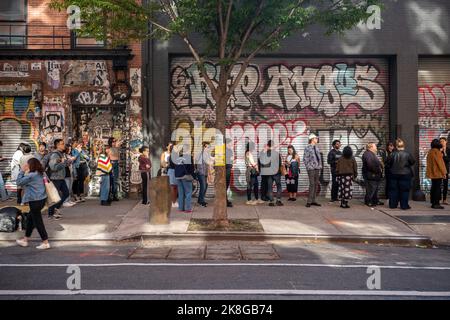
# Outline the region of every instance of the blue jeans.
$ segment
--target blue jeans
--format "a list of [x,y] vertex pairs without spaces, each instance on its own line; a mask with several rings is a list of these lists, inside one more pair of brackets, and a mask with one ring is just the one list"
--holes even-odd
[[277,189],[277,200],[281,202],[282,194],[281,175],[282,174],[275,174],[277,175],[269,176],[268,177],[268,197],[270,202],[272,202],[274,201],[273,194],[273,182],[275,181]]
[[61,197],[61,201],[52,206],[48,208],[48,213],[49,217],[54,215],[55,208],[59,209],[67,198],[70,196],[69,191],[65,180],[52,180],[52,181],[56,188],[59,192]]
[[103,201],[108,201],[109,197],[110,189],[110,175],[103,175],[101,176],[100,189],[100,200]]
[[112,195],[115,199],[116,198],[118,197],[119,181],[119,161],[117,160],[113,160],[111,161],[112,165],[111,178],[110,184],[111,182],[111,187]]
[[198,203],[201,204],[205,203],[205,197],[208,186],[207,181],[207,177],[204,175],[198,175],[198,179],[200,187],[198,199]]
[[177,179],[178,185],[178,210],[183,211],[187,211],[192,210],[192,181],[189,181],[185,179]]
[[389,208],[393,209],[397,208],[399,201],[400,203],[401,209],[405,209],[409,207],[408,203],[411,186],[411,179],[412,179],[410,175],[399,175],[391,174],[389,184]]
[[2,177],[2,175],[0,172],[0,201],[4,201],[8,199],[8,197],[7,195],[4,181]]

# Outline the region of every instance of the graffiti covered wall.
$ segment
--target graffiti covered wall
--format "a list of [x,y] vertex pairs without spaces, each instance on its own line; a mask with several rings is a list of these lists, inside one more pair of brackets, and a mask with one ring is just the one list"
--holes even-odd
[[[260,59],[248,68],[241,82],[231,99],[227,116],[227,136],[233,140],[234,160],[232,187],[235,191],[246,191],[244,154],[246,138],[255,141],[257,146],[255,153],[262,150],[263,137],[271,138],[279,141],[278,145],[284,157],[288,145],[292,143],[303,158],[303,151],[307,143],[307,137],[310,132],[319,133],[321,150],[325,158],[333,140],[340,139],[344,146],[349,145],[354,149],[361,172],[361,158],[365,145],[370,142],[385,145],[389,132],[389,104],[388,61],[381,59],[336,60],[332,59]],[[188,58],[174,58],[171,62],[171,116],[172,130],[181,127],[193,132],[195,126],[212,127],[215,119],[214,103],[211,94],[193,61]],[[325,194],[329,187],[330,173],[329,166],[325,163],[321,184],[321,193]],[[308,192],[307,175],[303,165],[298,192]],[[219,78],[220,66],[210,63],[207,66],[207,72],[213,80]],[[360,186],[355,186],[355,193],[360,195],[364,192]],[[237,74],[238,70],[233,70],[233,76]]]
[[431,181],[426,178],[426,157],[430,148],[430,144],[433,139],[443,137],[450,138],[450,59],[446,58],[422,58],[419,64],[419,86],[418,90],[419,96],[419,148],[420,167],[419,167],[421,187],[423,191],[429,192],[431,188]]

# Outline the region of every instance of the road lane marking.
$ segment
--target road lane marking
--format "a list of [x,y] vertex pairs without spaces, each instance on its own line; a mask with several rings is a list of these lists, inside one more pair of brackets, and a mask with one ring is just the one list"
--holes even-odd
[[312,296],[374,296],[407,297],[450,297],[450,291],[406,291],[356,290],[250,290],[241,290],[237,289],[231,290],[211,290],[207,289],[203,290],[198,290],[80,290],[76,291],[64,290],[0,290],[0,296],[63,296],[86,295],[257,295]]
[[67,263],[63,264],[0,264],[0,267],[31,267],[67,267],[73,265],[81,267],[157,267],[300,267],[339,268],[344,268],[348,269],[357,268],[362,268],[366,269],[370,267],[376,267],[382,269],[396,269],[400,270],[404,269],[409,270],[450,270],[450,267],[429,267],[411,266],[387,265],[385,266],[372,264],[366,265],[350,265],[328,264],[317,264],[273,263],[122,263],[88,264]]

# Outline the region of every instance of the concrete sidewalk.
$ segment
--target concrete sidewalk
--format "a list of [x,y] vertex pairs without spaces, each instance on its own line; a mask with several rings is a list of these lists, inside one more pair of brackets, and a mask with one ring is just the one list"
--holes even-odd
[[[113,203],[111,207],[101,207],[97,200],[91,200],[63,210],[64,218],[58,221],[48,221],[44,212],[44,221],[51,240],[76,240],[80,241],[99,240],[110,240],[114,241],[141,238],[170,238],[183,237],[212,238],[217,237],[242,239],[291,238],[307,240],[359,242],[418,245],[431,245],[431,238],[441,244],[450,244],[450,224],[432,221],[446,218],[450,218],[450,207],[440,211],[432,210],[427,203],[410,202],[413,210],[405,211],[388,209],[387,205],[374,209],[366,207],[358,200],[351,201],[351,209],[341,209],[337,203],[331,204],[325,199],[321,199],[322,207],[305,208],[305,199],[300,198],[295,202],[284,201],[284,207],[270,207],[266,204],[251,206],[246,205],[244,198],[234,199],[234,207],[228,209],[229,219],[249,219],[258,220],[265,232],[193,232],[188,230],[191,219],[211,219],[213,210],[212,204],[206,208],[195,206],[193,213],[189,214],[172,210],[169,225],[149,225],[149,206],[139,205],[137,200],[128,199]],[[23,233],[0,233],[0,241],[12,241],[20,237]],[[36,230],[32,238],[39,239]],[[432,222],[421,222],[425,218]],[[2,202],[0,207],[8,205]]]
[[191,218],[200,219],[212,219],[212,206],[205,208],[196,206],[192,214],[181,213],[172,209],[171,216],[171,223],[167,225],[149,225],[148,220],[148,207],[138,205],[128,213],[119,227],[114,233],[114,237],[120,240],[141,237],[190,236],[201,236],[205,237],[218,236],[265,237],[288,237],[310,240],[342,241],[382,243],[417,244],[430,244],[430,238],[422,235],[407,224],[381,208],[373,209],[367,207],[358,201],[353,201],[351,209],[341,209],[338,204],[331,204],[322,198],[322,207],[305,208],[305,199],[300,198],[295,202],[286,202],[284,207],[270,207],[266,204],[251,206],[245,205],[245,199],[241,198],[234,201],[234,207],[228,209],[229,219],[258,219],[264,229],[263,233],[197,232],[188,231],[189,222]]
[[[134,208],[138,201],[134,200],[125,199],[118,202],[113,202],[111,207],[101,207],[99,201],[95,200],[88,200],[84,203],[80,203],[71,208],[62,208],[63,218],[56,221],[47,219],[47,210],[43,210],[43,220],[50,240],[64,240],[69,241],[80,240],[84,241],[97,240],[115,240],[113,233],[121,223],[126,214]],[[9,241],[16,240],[25,233],[18,231],[14,233],[8,233],[0,232],[0,241]],[[15,201],[0,202],[0,208],[6,206],[15,206]],[[32,239],[40,239],[36,229],[33,231]],[[25,205],[24,210],[28,211],[28,207]]]

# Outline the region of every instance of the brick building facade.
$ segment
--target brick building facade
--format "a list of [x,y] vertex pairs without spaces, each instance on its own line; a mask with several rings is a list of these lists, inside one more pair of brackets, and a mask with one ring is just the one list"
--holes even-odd
[[[2,1],[0,19],[0,140],[4,142],[1,152],[3,157],[10,158],[21,141],[28,142],[34,150],[40,140],[51,144],[55,138],[62,138],[67,142],[82,140],[92,156],[91,168],[95,168],[96,145],[107,142],[109,136],[124,140],[120,157],[121,175],[121,190],[124,195],[137,190],[140,180],[137,161],[137,150],[142,144],[142,102],[141,69],[142,61],[140,44],[132,44],[125,48],[109,49],[92,39],[77,38],[66,26],[67,13],[54,11],[48,8],[48,0],[21,0],[17,1]],[[9,180],[9,161],[0,163],[0,169],[4,175],[8,189],[14,190],[14,186]],[[95,195],[98,191],[98,183],[94,177],[90,183],[90,194]],[[129,86],[122,82],[126,79]]]

